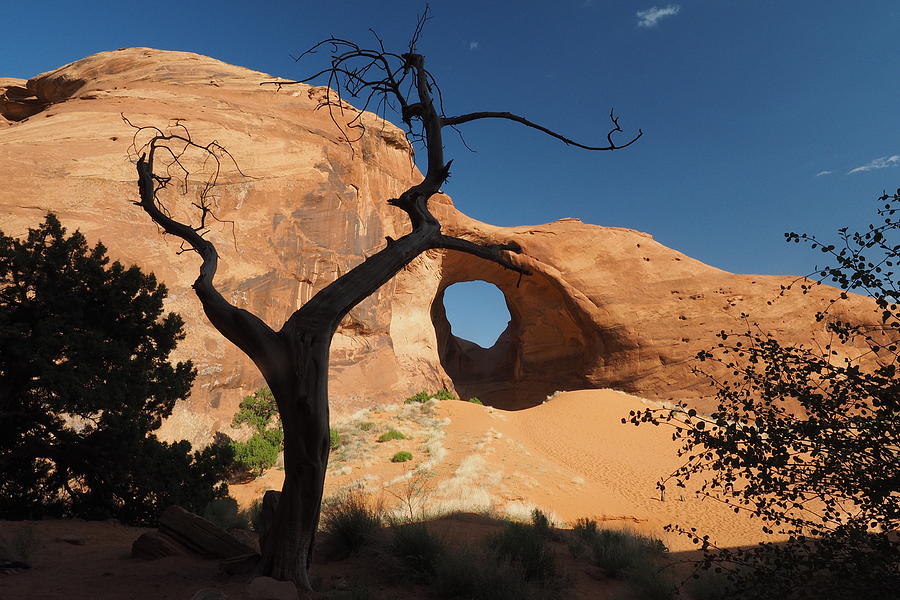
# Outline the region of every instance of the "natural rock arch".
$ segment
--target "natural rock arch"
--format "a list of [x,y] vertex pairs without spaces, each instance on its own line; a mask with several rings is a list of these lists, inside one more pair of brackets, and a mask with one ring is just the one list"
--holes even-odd
[[[505,409],[522,409],[539,404],[550,394],[559,389],[576,389],[593,386],[584,376],[591,347],[596,345],[597,334],[590,321],[547,274],[538,272],[527,278],[506,275],[503,269],[452,253],[446,253],[441,264],[441,278],[431,308],[431,319],[434,326],[440,363],[462,398],[477,397],[485,403]],[[510,315],[510,323],[491,348],[484,348],[452,334],[443,303],[444,291],[453,284],[481,279],[498,287],[505,296]]]

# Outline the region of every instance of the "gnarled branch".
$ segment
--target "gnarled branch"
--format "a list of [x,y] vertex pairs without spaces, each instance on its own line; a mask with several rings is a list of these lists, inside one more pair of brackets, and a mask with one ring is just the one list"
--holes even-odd
[[564,142],[565,144],[592,151],[606,151],[622,149],[628,147],[642,137],[643,133],[642,129],[638,129],[638,134],[624,144],[616,144],[612,136],[623,131],[619,124],[619,119],[611,108],[609,116],[613,126],[607,134],[608,146],[590,146],[577,142],[550,129],[513,113],[505,112],[480,112],[470,113],[453,117],[442,117],[442,126],[454,126],[480,119],[501,119],[510,120],[540,131]]

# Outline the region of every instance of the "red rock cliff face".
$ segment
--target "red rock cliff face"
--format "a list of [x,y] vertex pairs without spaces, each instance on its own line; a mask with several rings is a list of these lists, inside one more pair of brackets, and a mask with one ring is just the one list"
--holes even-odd
[[[210,232],[222,257],[217,283],[224,294],[278,328],[289,314],[329,282],[407,230],[402,214],[385,203],[419,178],[402,131],[366,114],[367,134],[351,149],[320,104],[325,89],[305,86],[259,86],[273,77],[194,54],[138,48],[101,53],[28,80],[0,79],[0,229],[19,236],[54,210],[69,229],[80,228],[91,242],[102,240],[116,259],[154,272],[170,288],[169,308],[184,316],[189,334],[178,350],[179,358],[192,358],[200,372],[190,399],[168,422],[165,436],[204,439],[229,421],[241,397],[263,383],[251,363],[207,324],[190,287],[197,274],[197,259],[163,236],[136,206],[135,171],[126,154],[134,131],[120,118],[122,112],[135,124],[165,126],[178,118],[197,140],[217,140],[233,154],[246,178],[231,170],[221,184],[219,218],[227,223]],[[535,275],[521,278],[467,255],[434,252],[424,255],[350,314],[333,341],[330,389],[333,406],[339,411],[399,398],[419,390],[455,386],[460,393],[511,408],[533,405],[557,389],[611,387],[653,398],[704,398],[709,393],[690,371],[693,354],[714,344],[713,333],[743,326],[738,314],[746,312],[787,340],[807,341],[823,332],[811,316],[834,292],[823,288],[808,296],[784,299],[768,307],[785,278],[736,275],[717,270],[654,242],[650,236],[629,230],[593,226],[569,219],[534,227],[498,228],[469,219],[444,196],[432,201],[447,231],[481,241],[517,241]],[[495,347],[486,350],[452,336],[440,301],[446,286],[475,278],[493,282],[505,293],[513,320]],[[871,305],[858,298],[842,310],[868,314]]]

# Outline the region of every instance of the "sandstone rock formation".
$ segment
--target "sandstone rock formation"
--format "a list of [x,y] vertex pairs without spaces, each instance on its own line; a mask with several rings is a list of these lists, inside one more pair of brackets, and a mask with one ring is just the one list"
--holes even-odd
[[[241,397],[262,384],[253,365],[207,324],[190,287],[197,274],[197,257],[177,253],[178,244],[162,236],[137,206],[134,168],[126,156],[134,132],[120,115],[139,125],[166,126],[176,120],[186,125],[196,140],[216,140],[231,152],[241,169],[226,172],[219,188],[220,224],[210,233],[222,257],[217,281],[224,294],[276,326],[320,288],[406,230],[403,214],[384,203],[419,177],[404,132],[372,115],[363,115],[367,133],[351,147],[320,105],[327,90],[315,87],[259,85],[277,78],[194,54],[135,48],[97,54],[26,81],[0,78],[0,230],[20,236],[52,209],[70,229],[80,228],[90,241],[102,240],[114,258],[155,273],[170,289],[169,308],[184,315],[189,333],[179,350],[179,358],[191,357],[200,371],[192,396],[168,422],[166,436],[203,439],[227,424]],[[570,219],[533,227],[500,228],[477,222],[456,211],[447,196],[431,200],[447,231],[475,240],[519,243],[533,276],[522,278],[468,255],[430,251],[350,313],[333,341],[330,387],[333,407],[342,410],[399,398],[422,389],[454,387],[462,394],[510,408],[532,405],[559,388],[610,387],[652,398],[704,398],[709,392],[690,370],[695,352],[713,344],[715,331],[746,327],[739,314],[746,313],[785,339],[807,342],[824,331],[811,317],[835,292],[823,287],[806,296],[794,295],[769,305],[788,278],[736,275],[712,268],[655,242],[649,235],[630,230],[589,225]],[[496,284],[506,296],[512,322],[493,348],[485,349],[453,336],[443,310],[442,293],[452,283],[480,279]],[[840,309],[846,313],[868,314],[871,304],[855,298]],[[347,117],[357,114],[348,104]]]

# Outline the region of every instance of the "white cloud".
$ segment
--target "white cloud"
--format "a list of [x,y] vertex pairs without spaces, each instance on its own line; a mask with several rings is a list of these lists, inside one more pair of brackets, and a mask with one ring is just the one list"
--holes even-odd
[[832,171],[830,170],[823,170],[817,173],[816,172],[816,177],[818,177],[828,175],[832,173]]
[[900,155],[894,155],[890,156],[887,156],[874,159],[868,163],[855,168],[849,171],[848,174],[892,167],[900,166]]
[[637,11],[638,23],[638,27],[650,28],[655,27],[660,20],[666,17],[674,16],[679,13],[681,7],[677,4],[673,4],[661,8],[656,6],[650,8],[645,10]]
[[479,42],[477,41],[473,41],[469,42],[469,50],[472,51],[476,50],[479,46]]

